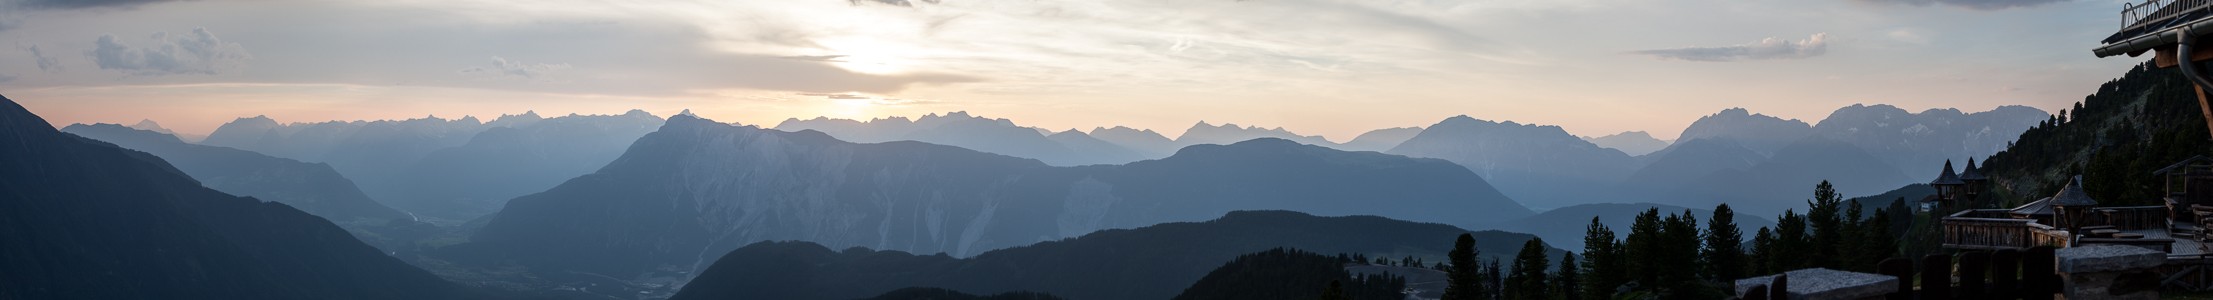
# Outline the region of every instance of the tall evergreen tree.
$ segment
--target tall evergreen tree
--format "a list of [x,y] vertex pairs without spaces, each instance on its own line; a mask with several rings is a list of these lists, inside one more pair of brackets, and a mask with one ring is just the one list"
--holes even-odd
[[1813,243],[1807,235],[1807,218],[1787,209],[1784,214],[1778,219],[1772,251],[1768,256],[1771,272],[1782,272],[1810,267],[1815,254],[1805,250],[1811,247]]
[[1550,300],[1548,272],[1550,268],[1545,246],[1541,238],[1533,238],[1525,243],[1513,262],[1512,271],[1508,278],[1507,300]]
[[1868,262],[1867,270],[1871,270],[1883,260],[1893,257],[1898,251],[1898,236],[1892,233],[1890,222],[1891,214],[1884,209],[1878,209],[1874,214],[1873,218],[1864,223],[1863,234],[1867,237],[1858,245],[1862,248],[1858,251],[1862,256],[1861,261]]
[[1654,287],[1666,289],[1675,298],[1685,297],[1696,284],[1697,273],[1701,268],[1699,256],[1701,241],[1697,218],[1692,212],[1686,209],[1683,213],[1670,215],[1663,221],[1660,246],[1662,246],[1656,256],[1659,260],[1652,263],[1657,266]]
[[1620,242],[1613,231],[1602,223],[1598,217],[1594,217],[1586,229],[1585,246],[1582,266],[1584,279],[1580,280],[1583,285],[1583,294],[1595,299],[1610,299],[1616,288],[1628,280],[1626,273]]
[[1556,299],[1567,300],[1580,300],[1582,294],[1581,290],[1583,287],[1579,284],[1580,276],[1576,258],[1572,253],[1564,253],[1559,261],[1560,266],[1556,272],[1552,277],[1556,282],[1553,283]]
[[1705,262],[1704,276],[1711,279],[1727,281],[1748,277],[1744,273],[1747,269],[1741,231],[1733,221],[1734,211],[1726,204],[1720,204],[1714,210],[1715,214],[1708,222],[1702,255]]
[[1487,294],[1482,297],[1485,299],[1491,299],[1490,295],[1500,295],[1504,293],[1505,285],[1502,274],[1503,268],[1500,261],[1496,258],[1488,260],[1483,279],[1487,280],[1485,288],[1488,288]]
[[1662,220],[1656,207],[1638,215],[1632,225],[1630,234],[1625,240],[1626,247],[1623,252],[1631,280],[1637,282],[1642,286],[1650,286],[1656,283],[1660,273],[1667,272],[1658,264],[1665,247],[1662,243]]
[[1869,237],[1866,233],[1863,208],[1855,203],[1848,203],[1839,226],[1842,238],[1835,244],[1820,245],[1824,248],[1834,247],[1838,249],[1840,265],[1835,269],[1865,272],[1873,272],[1875,262],[1865,260],[1870,256],[1865,253],[1866,249],[1863,245]]
[[1845,239],[1842,229],[1846,226],[1840,213],[1842,197],[1828,181],[1824,180],[1816,186],[1813,199],[1808,201],[1808,211],[1806,218],[1812,230],[1810,245],[1815,245],[1807,258],[1811,263],[1810,267],[1820,267],[1836,269],[1844,269],[1839,246]]
[[1758,229],[1753,240],[1752,247],[1747,264],[1750,274],[1774,274],[1777,266],[1774,256],[1776,240],[1770,229],[1766,227]]
[[1448,254],[1448,259],[1451,264],[1447,275],[1448,284],[1441,300],[1486,300],[1490,298],[1484,283],[1481,267],[1478,262],[1479,251],[1476,247],[1476,241],[1472,235],[1464,233],[1457,238],[1454,248]]

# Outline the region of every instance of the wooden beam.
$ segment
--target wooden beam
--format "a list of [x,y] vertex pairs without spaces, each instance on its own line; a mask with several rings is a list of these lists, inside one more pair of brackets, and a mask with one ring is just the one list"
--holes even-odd
[[[2204,87],[2194,84],[2192,85],[2197,97],[2198,103],[2201,109],[2201,113],[2205,119],[2209,130],[2209,134],[2213,134],[2213,104],[2209,104],[2208,97]],[[2209,138],[2213,138],[2213,136],[2209,136]]]

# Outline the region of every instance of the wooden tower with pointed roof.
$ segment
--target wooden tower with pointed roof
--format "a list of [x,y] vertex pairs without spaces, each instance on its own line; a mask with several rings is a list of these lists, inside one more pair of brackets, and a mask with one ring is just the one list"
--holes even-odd
[[1947,160],[1940,175],[1929,183],[1938,193],[1925,201],[1930,203],[1926,204],[1939,209],[1959,207],[1963,207],[1963,201],[1971,199],[1962,195],[1967,189],[1968,183],[1957,173],[1951,161]]

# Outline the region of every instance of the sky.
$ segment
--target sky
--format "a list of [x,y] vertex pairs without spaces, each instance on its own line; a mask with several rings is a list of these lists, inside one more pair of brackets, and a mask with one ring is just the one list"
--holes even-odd
[[961,111],[1056,130],[1116,125],[1154,129],[1172,137],[1198,121],[1281,127],[1342,142],[1371,129],[1428,125],[1451,116],[1561,126],[1573,134],[1596,136],[1635,130],[1670,140],[1693,120],[1731,107],[1814,123],[1839,107],[1858,103],[1981,111],[2004,105],[2026,105],[2057,112],[2148,57],[2098,59],[2089,51],[2119,26],[2120,0],[998,0],[493,1],[477,0],[282,1],[278,0],[0,0],[0,91],[56,124],[153,120],[180,132],[204,133],[234,118],[265,115],[282,122],[476,116],[484,118],[533,110],[543,115],[614,114],[637,108],[665,116],[684,109],[718,121],[771,126],[787,118],[867,118]]

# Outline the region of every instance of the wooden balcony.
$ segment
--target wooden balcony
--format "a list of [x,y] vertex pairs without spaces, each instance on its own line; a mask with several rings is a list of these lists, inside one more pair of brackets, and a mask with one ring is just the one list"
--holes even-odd
[[2070,235],[2065,231],[2027,219],[2015,219],[2007,216],[2007,209],[1979,209],[1962,211],[1942,219],[1943,247],[1954,249],[1990,250],[2005,249],[2024,249],[2037,246],[2047,245],[2067,247]]

